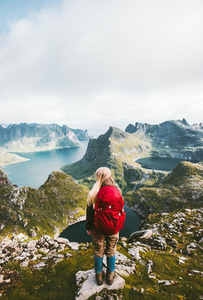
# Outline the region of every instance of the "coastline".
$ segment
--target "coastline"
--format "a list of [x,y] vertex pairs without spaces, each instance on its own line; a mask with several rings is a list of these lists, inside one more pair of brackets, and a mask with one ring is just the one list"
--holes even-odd
[[26,161],[28,161],[31,159],[27,158],[26,158],[19,156],[16,154],[4,152],[0,152],[0,168],[2,168],[6,166],[7,165],[18,163]]

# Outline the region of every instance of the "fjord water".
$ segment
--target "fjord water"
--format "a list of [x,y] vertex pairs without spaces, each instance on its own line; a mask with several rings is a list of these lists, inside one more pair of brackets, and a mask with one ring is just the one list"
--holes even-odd
[[[47,179],[50,173],[55,170],[60,170],[61,167],[67,164],[76,162],[82,158],[86,151],[88,141],[82,141],[82,146],[79,148],[66,148],[54,150],[37,152],[23,153],[15,153],[19,155],[31,159],[28,161],[22,162],[5,166],[4,170],[8,175],[11,181],[19,186],[27,186],[37,188],[43,184]],[[142,165],[142,167],[167,171],[171,171],[178,163],[181,159],[161,158],[143,158],[136,161]],[[86,233],[85,222],[81,222],[76,224],[75,224],[68,227],[62,232],[60,236],[68,238],[70,241],[79,242],[91,242],[91,237]],[[132,232],[139,230],[139,226],[142,218],[136,213],[126,206],[125,205],[126,217],[125,227],[120,232],[120,236],[129,237]]]
[[[69,241],[74,242],[91,242],[92,238],[86,232],[85,221],[74,224],[68,227],[61,233],[60,237],[63,237],[69,239]],[[124,236],[125,237],[129,237],[132,232],[139,230],[139,226],[142,219],[140,216],[131,209],[125,205],[126,218],[124,228],[119,232],[120,237]]]
[[35,188],[39,188],[47,179],[49,175],[53,171],[60,170],[61,167],[67,164],[76,162],[82,158],[86,151],[88,140],[81,141],[81,147],[75,148],[65,148],[52,150],[48,151],[44,151],[24,153],[14,152],[18,155],[29,159],[31,160],[8,165],[3,168],[8,176],[12,183],[16,184],[20,187],[22,186],[26,186]]
[[[179,162],[184,160],[185,159],[172,158],[154,157],[147,157],[145,158],[141,158],[135,161],[141,165],[141,167],[148,169],[153,169],[163,171],[167,171],[169,172],[173,170]],[[190,161],[194,163],[198,161],[191,160]]]

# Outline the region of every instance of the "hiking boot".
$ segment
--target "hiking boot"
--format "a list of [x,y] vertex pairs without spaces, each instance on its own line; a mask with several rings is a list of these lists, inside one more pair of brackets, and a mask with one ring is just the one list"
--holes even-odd
[[96,273],[96,280],[98,285],[102,285],[103,284],[104,272],[103,270],[102,272],[98,273]]
[[108,273],[107,271],[107,278],[106,281],[107,279],[107,284],[110,285],[112,285],[113,282],[115,277],[115,271]]

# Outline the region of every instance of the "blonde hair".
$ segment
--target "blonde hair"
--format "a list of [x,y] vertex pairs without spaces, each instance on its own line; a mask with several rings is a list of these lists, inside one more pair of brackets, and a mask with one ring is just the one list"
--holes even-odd
[[105,167],[101,167],[97,169],[95,174],[96,180],[96,181],[93,187],[89,193],[87,200],[89,205],[93,204],[93,207],[95,204],[97,195],[99,191],[103,184],[108,185],[114,185],[115,183],[113,178],[112,177],[111,171],[109,168]]

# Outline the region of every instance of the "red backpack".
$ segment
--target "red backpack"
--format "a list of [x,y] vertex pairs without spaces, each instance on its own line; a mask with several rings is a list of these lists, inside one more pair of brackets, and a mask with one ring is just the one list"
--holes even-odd
[[118,233],[122,228],[124,224],[126,214],[124,211],[124,201],[119,190],[114,186],[103,186],[99,191],[97,197],[97,199],[95,205],[94,224],[95,226],[102,234],[107,235],[112,235]]

